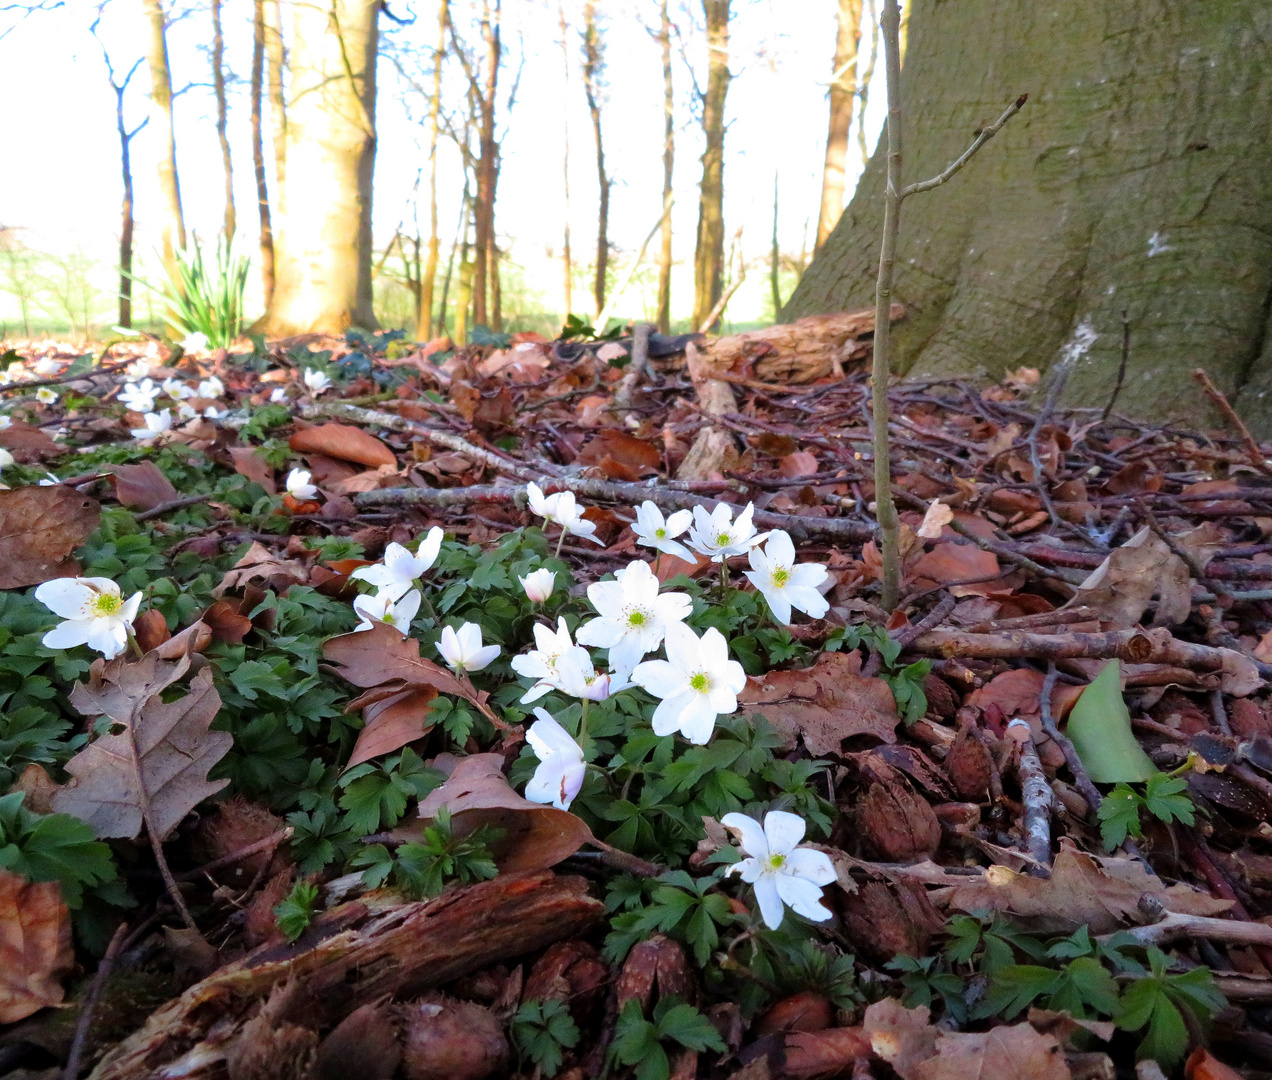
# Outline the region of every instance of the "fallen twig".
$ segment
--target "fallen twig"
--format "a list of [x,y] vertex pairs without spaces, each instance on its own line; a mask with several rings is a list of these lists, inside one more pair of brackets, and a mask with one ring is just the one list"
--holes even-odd
[[1040,696],[1041,723],[1045,732],[1059,747],[1074,778],[1074,786],[1093,812],[1097,811],[1103,800],[1103,796],[1090,777],[1071,740],[1059,731],[1051,707],[1051,695],[1057,679],[1058,672],[1054,662],[1050,662]]
[[1222,392],[1216,387],[1206,371],[1201,368],[1196,368],[1193,373],[1194,379],[1200,384],[1207,395],[1238,433],[1245,447],[1249,463],[1255,468],[1266,475],[1272,475],[1272,470],[1258,442]]
[[1013,718],[1007,726],[1007,736],[1017,747],[1017,759],[1024,809],[1024,848],[1031,858],[1044,865],[1049,865],[1051,860],[1050,816],[1052,799],[1052,792],[1041,766],[1028,721]]
[[77,1080],[81,1069],[84,1050],[96,1008],[128,935],[128,923],[121,922],[110,939],[106,952],[99,963],[88,992],[82,1002],[67,1060],[62,1073],[62,1080]]

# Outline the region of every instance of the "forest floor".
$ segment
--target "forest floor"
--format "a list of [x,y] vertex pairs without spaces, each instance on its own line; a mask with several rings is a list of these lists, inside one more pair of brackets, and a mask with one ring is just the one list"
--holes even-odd
[[[880,610],[869,398],[869,316],[857,314],[716,340],[491,335],[462,350],[359,334],[189,354],[152,341],[77,359],[47,345],[4,354],[0,434],[0,659],[0,948],[0,1076],[285,1078],[676,1077],[1072,1078],[1272,1076],[1272,450],[1241,434],[1137,422],[1107,409],[1049,410],[1035,372],[1023,369],[996,386],[904,380],[892,387],[891,467],[902,513],[903,595],[894,612]],[[653,575],[694,638],[675,637],[718,682],[733,678],[705,646],[719,634],[744,674],[703,738],[663,734],[653,676],[621,689],[623,665],[525,702],[534,662],[601,611],[596,582]],[[643,547],[632,521],[647,500],[665,515],[699,506],[746,548],[743,507],[761,532],[787,532],[826,603],[784,625],[744,574],[758,556],[681,557]],[[44,637],[60,622],[32,587],[78,573],[141,595],[128,649],[110,661]],[[358,569],[390,573],[397,545],[417,545],[418,597],[403,629],[370,618]],[[538,705],[556,719],[581,776],[562,808],[525,800],[553,752],[525,739]],[[534,512],[551,493],[571,491],[585,514],[568,532]],[[663,624],[665,673],[692,664]],[[792,885],[761,912],[762,868]],[[831,867],[812,892],[799,867]],[[482,641],[446,637],[471,621]]]

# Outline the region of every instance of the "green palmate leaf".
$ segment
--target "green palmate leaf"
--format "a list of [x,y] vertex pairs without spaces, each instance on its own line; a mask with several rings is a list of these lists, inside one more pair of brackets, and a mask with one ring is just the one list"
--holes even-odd
[[1226,1005],[1226,998],[1216,989],[1210,969],[1196,968],[1180,974],[1169,974],[1169,958],[1156,947],[1149,946],[1147,950],[1150,974],[1133,982],[1124,995],[1116,1019],[1118,1027],[1128,1031],[1147,1030],[1137,1052],[1137,1057],[1155,1060],[1171,1068],[1185,1057],[1189,1043],[1189,1030],[1183,1014],[1188,1013],[1199,1026],[1205,1026],[1213,1014]]
[[521,1054],[530,1059],[546,1077],[554,1077],[560,1069],[564,1058],[563,1049],[576,1047],[580,1037],[579,1029],[571,1017],[566,1002],[559,1000],[540,1001],[531,1000],[524,1003],[513,1017],[510,1028],[513,1041]]
[[0,797],[0,867],[34,882],[59,881],[63,900],[70,909],[77,909],[83,904],[83,888],[106,884],[116,879],[116,868],[107,845],[97,840],[91,828],[76,818],[65,814],[40,815],[27,810],[21,805],[26,794],[20,791]]
[[1137,839],[1141,838],[1140,810],[1145,800],[1126,784],[1118,784],[1111,793],[1105,796],[1097,812],[1100,823],[1102,838],[1105,848],[1111,851],[1121,845],[1129,835]]
[[1147,780],[1144,801],[1145,808],[1161,821],[1169,823],[1173,820],[1177,820],[1187,825],[1193,824],[1195,819],[1195,807],[1190,797],[1183,793],[1187,787],[1187,780],[1179,776],[1172,776],[1162,773],[1156,773]]
[[1068,721],[1067,733],[1092,780],[1098,783],[1111,783],[1145,781],[1157,771],[1133,735],[1129,714],[1121,690],[1119,661],[1114,660],[1107,664],[1094,681],[1085,689],[1073,708]]
[[309,925],[314,917],[319,891],[317,886],[301,881],[295,884],[290,894],[274,908],[278,927],[288,941],[295,941]]

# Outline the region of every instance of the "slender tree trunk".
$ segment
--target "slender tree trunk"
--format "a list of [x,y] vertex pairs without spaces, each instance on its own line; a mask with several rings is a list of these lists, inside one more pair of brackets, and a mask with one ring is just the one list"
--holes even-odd
[[866,135],[866,116],[868,104],[870,84],[873,78],[877,60],[879,41],[879,29],[876,19],[876,9],[875,0],[866,0],[866,4],[862,17],[862,27],[868,22],[871,28],[870,49],[866,66],[861,73],[861,77],[856,90],[858,118],[857,138],[863,167],[869,162],[870,152]]
[[259,223],[259,239],[263,293],[266,306],[272,301],[275,283],[273,234],[263,144],[262,119],[265,37],[265,0],[254,0],[254,30],[250,93],[253,166],[256,186]]
[[147,55],[151,78],[150,119],[160,148],[158,156],[158,176],[162,215],[162,257],[170,278],[179,280],[176,265],[176,252],[186,247],[186,236],[182,211],[177,165],[172,103],[172,87],[166,40],[166,20],[161,0],[142,0],[149,27]]
[[132,328],[132,267],[134,224],[134,204],[133,181],[130,157],[130,143],[140,127],[131,132],[127,130],[124,111],[124,93],[128,80],[121,86],[115,84],[112,75],[112,85],[115,90],[117,99],[116,116],[117,130],[120,142],[121,166],[123,194],[121,208],[121,228],[119,244],[120,281],[119,286],[118,325],[124,328]]
[[[604,155],[599,91],[603,70],[603,50],[596,18],[595,0],[586,0],[584,7],[584,62],[583,66],[584,86],[594,134],[599,193],[597,244],[594,290],[595,313],[598,317],[605,307],[606,279],[608,267],[608,226],[610,183],[606,171]],[[596,327],[602,333],[605,327]]]
[[221,14],[222,0],[211,0],[211,10],[213,27],[212,54],[212,73],[217,112],[216,126],[222,157],[225,180],[225,199],[223,233],[227,246],[232,242],[236,229],[236,210],[234,200],[232,159],[230,146],[227,134],[228,108],[225,83],[224,58],[224,43]]
[[772,227],[770,265],[770,283],[774,315],[775,321],[779,316],[782,308],[779,273],[780,269],[779,227],[779,197],[778,174],[775,170],[774,177],[773,218]]
[[[466,176],[459,217],[443,281],[443,286],[438,318],[439,334],[447,334],[447,312],[451,282],[454,275],[456,256],[460,250],[461,240],[468,220],[470,193],[468,181]],[[459,340],[458,333],[454,339]]]
[[[664,100],[663,198],[665,207],[672,194],[674,158],[674,89],[672,71],[671,30],[667,0],[661,0],[659,41],[662,57]],[[661,333],[670,334],[670,308],[672,256],[672,219],[669,212],[661,222],[661,243],[659,257],[657,324]]]
[[493,234],[490,239],[487,257],[487,261],[489,277],[491,328],[496,333],[502,332],[502,299],[501,284],[499,272],[499,251]]
[[284,227],[276,239],[276,284],[272,301],[257,330],[279,336],[311,332],[340,333],[351,325],[373,328],[371,230],[372,184],[376,143],[375,118],[379,0],[332,0],[330,7],[297,3],[289,68],[291,96],[287,119]]
[[285,193],[287,130],[287,113],[285,99],[284,76],[286,65],[286,55],[282,27],[281,6],[282,0],[264,0],[266,16],[265,46],[268,64],[269,97],[272,117],[271,140],[274,156],[276,193],[275,204],[280,223],[285,224]]
[[[438,39],[434,55],[433,89],[429,119],[430,149],[430,229],[426,262],[421,275],[420,310],[414,333],[417,340],[425,341],[432,337],[433,296],[440,252],[438,217],[438,178],[437,157],[440,127],[440,109],[442,89],[442,71],[445,52],[445,37],[449,19],[449,0],[443,0],[439,7]],[[445,324],[443,316],[440,333],[445,331]]]
[[563,173],[564,193],[563,280],[564,320],[572,313],[572,264],[570,234],[569,139],[570,61],[570,52],[568,42],[568,29],[563,6],[559,0],[558,9],[565,80],[564,104],[562,109],[563,127]]
[[700,209],[695,250],[695,298],[692,324],[700,327],[715,307],[722,293],[722,275],[724,259],[723,181],[723,156],[726,96],[731,76],[728,63],[730,0],[703,0],[706,19],[709,60],[707,89],[703,97],[703,127],[706,143],[700,192]]
[[501,56],[500,30],[501,0],[495,0],[493,11],[488,0],[483,0],[481,31],[487,50],[485,80],[479,96],[479,160],[477,166],[477,194],[475,210],[475,235],[472,292],[474,325],[489,325],[488,291],[489,287],[489,255],[492,243],[498,148],[494,134],[497,82]]
[[862,0],[838,0],[838,26],[831,82],[829,88],[829,121],[824,164],[821,202],[817,233],[816,247],[820,248],[842,214],[846,179],[845,172],[850,132],[855,104],[858,48],[861,34]]

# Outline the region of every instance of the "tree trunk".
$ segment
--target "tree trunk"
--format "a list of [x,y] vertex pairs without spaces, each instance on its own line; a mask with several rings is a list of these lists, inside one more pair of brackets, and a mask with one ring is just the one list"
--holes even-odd
[[286,63],[285,45],[282,31],[281,0],[265,0],[267,21],[265,45],[268,62],[269,92],[272,119],[271,140],[274,154],[276,195],[275,203],[278,219],[282,220],[285,215],[284,195],[285,191],[287,124],[284,82]]
[[567,320],[572,311],[572,265],[570,235],[569,145],[569,123],[570,55],[568,40],[568,30],[563,4],[558,0],[558,9],[565,78],[564,104],[562,108],[563,132],[563,174],[564,196],[563,239],[563,300],[564,306],[563,321]]
[[775,170],[774,177],[774,187],[773,210],[770,261],[770,285],[774,316],[775,321],[781,310],[779,227],[779,193],[778,174]]
[[[427,341],[432,337],[433,297],[440,252],[437,187],[437,156],[440,128],[440,108],[442,88],[442,70],[445,51],[445,37],[449,19],[449,0],[442,0],[439,9],[438,41],[434,54],[433,90],[429,118],[430,146],[430,230],[426,262],[421,276],[419,300],[420,311],[414,332],[416,340]],[[445,323],[443,318],[440,333],[445,332]]]
[[828,92],[829,106],[829,122],[824,164],[821,203],[817,229],[816,246],[819,250],[842,214],[845,185],[845,168],[856,93],[858,48],[861,34],[862,0],[838,0],[838,26],[831,81]]
[[378,0],[332,0],[331,7],[295,4],[294,34],[289,66],[291,97],[287,118],[285,194],[282,228],[276,238],[276,287],[271,303],[256,331],[281,336],[312,332],[341,333],[351,325],[372,329],[376,325],[372,307],[371,240],[372,181],[376,142],[375,130],[377,27]]
[[266,306],[271,302],[275,283],[273,234],[263,147],[262,115],[265,39],[265,0],[254,0],[254,30],[250,93],[253,166],[256,186],[259,223],[259,239],[263,293]]
[[730,0],[702,0],[706,16],[709,59],[707,88],[703,98],[703,124],[706,146],[702,159],[703,169],[700,190],[700,209],[696,240],[693,327],[701,327],[715,307],[721,295],[724,256],[723,183],[723,161],[725,100],[731,76],[728,63]]
[[[608,223],[610,184],[606,171],[603,145],[599,91],[603,68],[603,50],[596,18],[595,0],[586,0],[584,7],[584,58],[583,71],[585,92],[594,134],[599,192],[598,223],[594,292],[595,313],[598,317],[605,307],[606,279],[608,264]],[[597,332],[603,332],[605,328],[597,326]]]
[[[672,197],[674,157],[674,93],[671,45],[671,29],[667,0],[660,0],[660,26],[658,38],[662,56],[664,95],[664,141],[663,164],[664,168],[663,203],[666,207]],[[670,334],[670,296],[673,238],[671,213],[666,213],[661,224],[661,241],[659,260],[657,323],[659,331],[665,335]]]
[[166,271],[172,280],[179,280],[176,264],[176,252],[185,248],[186,242],[177,168],[175,135],[172,106],[172,87],[166,40],[166,19],[161,0],[142,0],[149,26],[147,57],[152,83],[150,97],[150,120],[159,146],[158,175],[162,217],[162,256]]
[[494,135],[497,83],[501,54],[500,31],[501,1],[496,0],[492,14],[488,0],[483,1],[481,31],[487,51],[485,81],[479,96],[479,143],[480,155],[476,170],[475,236],[472,296],[474,325],[490,325],[488,301],[490,272],[489,256],[493,240],[495,191],[497,180],[497,157],[499,149]]
[[[1024,111],[946,186],[906,202],[902,217],[894,298],[905,305],[908,317],[894,327],[896,363],[914,375],[984,374],[996,379],[1021,364],[1044,367],[1063,354],[1079,354],[1066,396],[1073,403],[1102,408],[1115,383],[1121,344],[1121,311],[1128,312],[1132,335],[1126,384],[1117,406],[1133,413],[1207,421],[1190,372],[1201,361],[1259,434],[1272,434],[1272,173],[1265,166],[1272,152],[1272,31],[1266,4],[1250,0],[1197,4],[1180,0],[1098,0],[1057,9],[1020,1],[953,5],[934,0],[914,0],[903,83],[907,184],[936,174],[965,149],[976,130],[1025,90],[1032,94]],[[876,151],[847,211],[786,306],[783,319],[867,305],[878,261],[884,155]]]
[[236,212],[234,200],[232,158],[227,132],[228,109],[225,84],[224,57],[224,44],[221,13],[222,0],[212,0],[211,5],[213,36],[211,53],[213,82],[217,113],[216,127],[221,151],[225,178],[225,199],[223,233],[227,246],[232,242],[236,229]]
[[118,325],[126,329],[132,327],[132,264],[134,227],[133,180],[130,157],[130,143],[140,127],[130,133],[126,127],[124,109],[124,94],[128,80],[121,86],[114,83],[112,73],[112,85],[115,90],[117,100],[116,117],[117,129],[120,145],[123,194],[121,206],[121,228],[119,244],[120,281],[119,286]]

